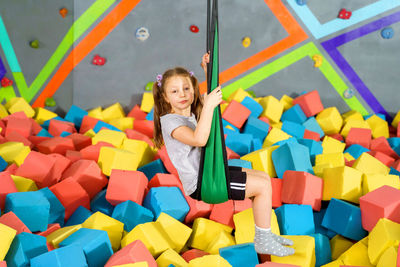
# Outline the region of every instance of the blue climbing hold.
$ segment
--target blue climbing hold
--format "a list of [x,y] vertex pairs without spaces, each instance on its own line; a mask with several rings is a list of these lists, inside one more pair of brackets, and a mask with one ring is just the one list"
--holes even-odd
[[296,0],[297,4],[302,6],[307,4],[307,0]]
[[389,27],[387,27],[381,30],[381,34],[382,38],[387,39],[391,39],[393,37],[394,33],[394,32],[393,28]]

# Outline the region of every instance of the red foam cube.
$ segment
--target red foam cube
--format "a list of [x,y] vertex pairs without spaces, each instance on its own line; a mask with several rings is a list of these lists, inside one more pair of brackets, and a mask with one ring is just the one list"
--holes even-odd
[[180,182],[179,178],[172,174],[158,173],[157,174],[153,176],[150,180],[148,184],[148,187],[149,189],[153,187],[179,187],[183,193],[184,191],[181,181]]
[[130,200],[140,205],[141,205],[143,200],[144,194],[148,184],[148,180],[146,176],[142,172],[138,171],[132,171],[112,169],[109,180],[106,194],[106,198],[109,203],[113,205],[116,205],[125,201]]
[[400,137],[400,120],[397,127],[397,137]]
[[52,158],[54,161],[54,165],[50,172],[50,174],[52,178],[53,181],[59,182],[61,179],[63,173],[71,164],[71,160],[70,160],[66,157],[59,154],[49,154],[48,157]]
[[251,114],[250,110],[240,103],[234,100],[232,100],[225,109],[221,117],[236,127],[240,129],[246,121],[250,115]]
[[321,178],[306,172],[288,170],[284,172],[282,183],[282,189],[281,196],[282,202],[292,204],[296,204],[311,205],[314,210],[319,211],[321,208],[321,204],[323,188],[323,181]]
[[370,150],[377,151],[384,153],[389,156],[392,157],[397,160],[398,158],[399,160],[399,155],[393,150],[385,137],[381,136],[372,140],[370,146]]
[[11,174],[11,175],[15,175],[16,171],[18,168],[18,166],[14,163],[10,165],[4,170],[7,172]]
[[32,127],[32,131],[33,135],[37,135],[43,128],[41,125],[32,118],[29,118],[30,122],[31,120]]
[[87,115],[83,117],[79,131],[79,133],[83,134],[87,132],[89,130],[94,128],[98,121],[101,121],[98,119],[94,118]]
[[305,129],[303,137],[305,139],[309,139],[317,141],[320,141],[320,137],[319,133]]
[[176,175],[178,178],[179,176],[179,175],[176,169],[172,163],[168,155],[165,145],[163,145],[157,152],[157,154],[160,158],[163,163],[163,164],[169,173]]
[[144,134],[150,138],[153,138],[154,127],[154,123],[153,121],[143,120],[135,120],[133,124],[133,129],[140,132]]
[[28,138],[28,139],[34,146],[35,147],[40,143],[46,140],[52,139],[50,138],[52,137],[42,136],[31,136],[29,137]]
[[141,110],[139,105],[135,105],[132,109],[128,114],[127,117],[131,117],[136,119],[134,120],[145,120],[147,115],[147,113]]
[[215,204],[214,204],[210,214],[209,219],[220,223],[228,226],[232,228],[236,228],[235,227],[233,220],[234,208],[234,204],[233,200],[229,200],[223,203]]
[[293,105],[299,104],[301,108],[304,112],[307,117],[310,117],[315,115],[322,111],[324,108],[320,98],[320,96],[317,90],[315,90],[308,93],[299,96],[294,99],[293,100]]
[[17,215],[11,211],[4,214],[0,217],[0,223],[8,226],[16,230],[17,231],[17,235],[23,232],[32,233],[26,225],[19,219]]
[[183,259],[187,262],[188,262],[194,259],[205,256],[210,254],[206,252],[198,249],[191,249],[186,251],[181,255]]
[[272,207],[275,208],[276,208],[282,205],[281,195],[282,187],[282,179],[276,178],[269,178],[271,179],[272,197]]
[[109,143],[105,142],[99,142],[95,145],[91,145],[81,150],[80,151],[81,155],[83,159],[93,160],[97,162],[98,160],[99,155],[101,147],[105,146],[112,147],[113,147],[113,145]]
[[89,196],[82,186],[77,182],[71,179],[65,179],[49,188],[55,195],[64,207],[65,209],[65,220],[66,222],[69,218],[75,211],[80,205],[90,210],[90,200]]
[[368,153],[380,161],[384,164],[389,167],[395,162],[395,159],[389,156],[384,153],[377,151],[370,151],[366,153]]
[[79,151],[67,150],[65,156],[67,158],[72,162],[70,163],[73,163],[83,158],[81,152]]
[[73,133],[70,135],[66,136],[66,138],[72,139],[75,149],[79,151],[84,148],[90,145],[92,145],[92,139],[88,136],[86,136],[82,134],[77,133]]
[[140,140],[144,141],[149,144],[149,146],[153,147],[154,145],[153,141],[146,135],[140,132],[133,129],[126,129],[125,132],[127,136],[127,138],[136,140]]
[[226,146],[227,157],[228,161],[230,159],[240,159],[240,155],[235,152],[231,149],[227,147]]
[[76,131],[75,126],[73,123],[65,121],[63,121],[55,119],[51,119],[49,124],[48,131],[52,136],[60,136],[62,133],[63,132],[75,133]]
[[31,121],[27,118],[10,117],[7,122],[7,126],[5,132],[5,137],[8,137],[9,134],[13,132],[17,132],[24,137],[27,138],[31,135],[32,135],[32,125]]
[[9,132],[5,139],[8,142],[20,142],[24,144],[24,145],[30,147],[31,149],[35,146],[34,145],[30,140],[25,137],[20,133],[16,131]]
[[344,140],[342,135],[338,133],[329,135],[328,136],[337,140],[343,142]]
[[112,255],[109,259],[105,265],[105,267],[109,267],[126,264],[139,262],[146,261],[149,267],[157,267],[157,263],[149,251],[143,243],[139,240],[135,240],[135,241],[126,246]]
[[396,161],[392,163],[391,167],[392,167],[397,170],[400,171],[400,160],[396,160]]
[[45,237],[49,235],[55,231],[61,228],[59,223],[55,223],[53,224],[49,224],[47,229],[45,229],[47,230],[39,233],[36,233],[41,236],[44,236]]
[[37,149],[42,153],[46,154],[57,153],[64,155],[65,155],[66,151],[69,150],[75,150],[75,148],[72,140],[68,138],[62,137],[55,137],[50,139],[49,139],[42,142],[37,145]]
[[365,230],[370,231],[372,230],[380,218],[386,218],[398,223],[400,223],[400,190],[397,189],[390,186],[385,185],[381,187],[370,192],[363,196],[359,198],[361,213],[362,225]]
[[212,208],[213,205],[194,199],[189,196],[184,195],[185,198],[190,208],[190,209],[185,218],[184,222],[187,224],[191,223],[193,221],[197,218],[201,217],[208,218],[211,212]]
[[368,149],[370,148],[371,139],[372,137],[372,133],[371,129],[355,128],[351,128],[346,138],[346,145],[349,146],[356,144],[360,145]]

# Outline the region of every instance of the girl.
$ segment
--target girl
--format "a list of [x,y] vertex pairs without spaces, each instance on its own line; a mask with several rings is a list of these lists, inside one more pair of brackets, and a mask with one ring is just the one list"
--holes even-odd
[[[180,67],[167,70],[162,76],[158,75],[153,87],[154,104],[154,126],[155,136],[154,141],[157,148],[161,147],[164,141],[169,157],[174,166],[177,170],[186,195],[191,195],[196,191],[200,159],[200,148],[206,145],[210,133],[213,111],[222,101],[221,87],[219,86],[209,94],[205,93],[204,97],[200,97],[198,81],[192,73]],[[255,223],[255,234],[254,243],[256,252],[260,254],[267,254],[279,256],[286,256],[294,253],[294,249],[283,245],[293,245],[292,241],[272,233],[270,228],[271,214],[271,187],[270,178],[266,173],[261,171],[237,167],[228,167],[231,180],[230,188],[233,200],[241,200],[251,197]],[[202,64],[203,69],[208,60],[208,54],[204,54]]]

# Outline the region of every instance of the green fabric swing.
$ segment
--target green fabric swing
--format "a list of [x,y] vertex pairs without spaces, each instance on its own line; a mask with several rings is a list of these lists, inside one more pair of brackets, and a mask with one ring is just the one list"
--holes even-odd
[[[197,188],[195,198],[211,204],[215,204],[222,203],[230,199],[229,180],[227,158],[226,151],[223,128],[221,112],[219,105],[214,111],[209,139],[205,147],[202,148]],[[207,51],[210,51],[210,61],[207,67],[207,92],[209,93],[217,87],[219,83],[219,67],[218,14],[218,0],[207,0]],[[211,8],[210,1],[212,1],[212,15],[210,11]]]

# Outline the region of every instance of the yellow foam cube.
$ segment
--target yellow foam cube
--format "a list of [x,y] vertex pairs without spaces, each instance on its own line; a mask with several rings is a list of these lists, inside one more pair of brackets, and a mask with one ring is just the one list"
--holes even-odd
[[212,242],[215,237],[222,231],[224,231],[230,234],[234,230],[230,227],[214,221],[204,218],[196,218],[193,223],[192,229],[193,231],[188,241],[188,245],[193,248],[196,248],[201,250],[205,250],[210,242]]
[[105,120],[104,119],[102,111],[103,110],[101,106],[97,107],[88,111],[88,116],[101,120]]
[[387,249],[392,246],[398,246],[400,239],[400,224],[394,222],[390,220],[385,218],[381,218],[369,234],[368,239],[368,257],[372,264],[376,265],[382,255],[385,251]]
[[314,166],[313,169],[315,176],[322,177],[323,177],[323,172],[325,168],[333,168],[332,164],[328,163],[324,164],[322,164]]
[[163,212],[161,212],[159,216],[156,221],[156,222],[160,224],[160,225],[171,240],[174,244],[174,245],[176,252],[180,253],[183,248],[188,240],[192,232],[192,229],[174,218],[171,216]]
[[11,99],[5,104],[5,108],[7,108],[9,113],[12,114],[18,112],[23,111],[27,117],[32,118],[34,117],[35,113],[34,109],[33,109],[25,99],[21,97],[16,97]]
[[13,240],[16,235],[16,230],[8,226],[1,223],[0,224],[0,261],[3,261],[10,247]]
[[5,105],[0,104],[0,119],[1,119],[9,115],[7,109],[3,106]]
[[344,125],[340,133],[342,136],[346,138],[351,128],[356,128],[371,129],[369,125],[366,121],[362,120],[358,120],[350,119],[352,120],[348,120]]
[[137,156],[139,161],[138,166],[139,167],[143,166],[149,163],[153,160],[155,154],[147,142],[141,140],[137,140],[125,138],[124,140],[121,148],[125,150],[129,151],[136,155]]
[[388,124],[386,121],[379,117],[375,115],[374,115],[370,117],[366,120],[372,131],[372,136],[373,138],[377,138],[382,136],[386,138],[389,138],[389,131]]
[[93,129],[90,129],[83,134],[86,136],[87,136],[91,138],[93,138],[96,134]]
[[320,126],[324,133],[329,135],[331,134],[335,134],[340,132],[343,122],[342,116],[341,115],[336,107],[329,107],[320,112],[316,117],[316,121]]
[[7,143],[0,144],[0,156],[8,163],[16,163],[18,166],[22,164],[24,160],[29,153],[30,152],[30,148],[26,146],[24,146],[24,144],[20,142],[5,142]]
[[320,266],[323,267],[341,267],[343,264],[344,263],[340,260],[336,260],[334,261],[333,261],[324,265]]
[[37,123],[42,124],[46,121],[56,117],[58,116],[57,114],[44,108],[38,107],[40,108],[36,108],[36,114],[34,118]]
[[340,255],[351,247],[354,243],[349,240],[346,238],[340,235],[335,235],[330,241],[331,251],[332,259],[334,260],[338,259]]
[[127,129],[133,129],[134,119],[135,118],[129,117],[125,117],[123,118],[118,118],[110,120],[109,123],[110,124],[118,128],[119,130],[124,131]]
[[60,243],[65,239],[83,227],[82,226],[81,224],[77,224],[79,225],[68,226],[58,229],[47,236],[46,237],[46,241],[51,244],[54,248],[58,248]]
[[210,242],[205,250],[207,252],[211,254],[217,254],[219,253],[219,249],[222,248],[235,245],[235,240],[233,236],[231,234],[224,231],[222,231],[218,233],[211,242]]
[[344,123],[345,123],[350,120],[357,120],[364,121],[364,117],[363,116],[359,111],[353,110],[351,110],[347,112],[342,114],[342,116]]
[[155,222],[147,222],[149,223],[139,224],[134,228],[122,239],[121,244],[122,248],[128,245],[136,240],[141,240],[146,247],[149,251],[155,258],[168,249],[174,249],[173,243],[165,232],[162,228],[160,224]]
[[204,266],[211,267],[231,267],[233,266],[229,264],[229,262],[219,255],[204,255],[206,256],[196,258],[189,261],[188,267],[206,267]]
[[347,166],[340,166],[342,167],[325,168],[323,174],[323,179],[324,183],[322,200],[331,200],[331,198],[335,198],[349,201],[355,203],[359,203],[359,199],[362,195],[362,172]]
[[284,105],[277,99],[273,96],[266,96],[261,99],[259,103],[263,108],[263,112],[262,112],[261,116],[265,116],[273,122],[279,122],[282,114],[283,113]]
[[102,114],[105,122],[107,122],[107,123],[114,119],[124,118],[125,117],[125,113],[120,103],[119,104],[118,102],[114,104],[104,109],[103,108]]
[[346,146],[346,144],[334,138],[327,136],[325,136],[322,143],[323,152],[324,154],[335,153],[342,153],[344,150]]
[[145,112],[148,113],[150,112],[154,105],[154,101],[153,94],[152,92],[144,92],[142,98],[140,109]]
[[364,173],[369,174],[384,174],[384,175],[388,174],[390,169],[380,161],[369,154],[367,153],[362,153],[359,157],[354,163],[352,167]]
[[100,212],[96,212],[93,214],[82,223],[82,227],[86,228],[106,231],[109,237],[113,250],[116,251],[119,249],[121,242],[124,224],[121,222],[111,217]]
[[333,167],[337,167],[344,166],[345,164],[344,156],[343,153],[330,153],[326,154],[320,154],[316,155],[315,160],[315,166],[329,164]]
[[262,147],[264,147],[263,148],[272,146],[274,144],[279,141],[285,140],[290,138],[292,136],[279,129],[275,127],[272,127],[270,131],[264,140]]
[[38,189],[34,181],[32,180],[21,176],[11,175],[12,178],[18,191],[18,192],[37,191]]
[[398,123],[400,122],[400,110],[399,110],[393,120],[391,124],[392,126],[396,128],[398,127]]
[[346,152],[345,154],[344,152],[344,156],[345,160],[350,161],[355,160],[355,159],[350,153]]
[[292,235],[290,236],[284,236],[290,238],[294,242],[293,246],[289,246],[294,248],[295,252],[293,255],[282,257],[275,256],[271,256],[271,262],[282,263],[286,263],[296,265],[303,267],[314,267],[316,262],[315,251],[315,241],[313,237],[310,236]]
[[103,174],[110,176],[112,169],[127,170],[137,170],[140,160],[135,154],[129,151],[121,149],[110,147],[101,147],[100,150],[98,161],[99,166],[102,170]]
[[353,245],[341,255],[340,255],[339,259],[342,260],[343,264],[348,265],[355,265],[368,267],[372,267],[375,265],[372,265],[368,257],[368,237],[366,237]]
[[233,100],[234,100],[240,103],[241,102],[243,101],[246,96],[253,98],[249,93],[241,88],[240,88],[236,90],[236,91],[229,95],[227,101],[230,102]]
[[166,267],[170,266],[170,264],[174,265],[176,267],[186,267],[188,266],[188,262],[187,262],[175,251],[171,249],[168,249],[162,253],[157,259],[156,262],[158,267]]
[[293,98],[284,94],[279,101],[283,106],[284,107],[284,111],[285,111],[292,107],[293,105]]
[[270,147],[263,148],[252,152],[241,157],[240,159],[245,160],[251,162],[252,165],[252,169],[266,172],[271,177],[276,177],[276,173],[274,165],[272,159],[272,153],[276,148],[277,150],[278,146],[268,146]]
[[363,177],[362,189],[364,195],[382,186],[387,185],[396,188],[396,189],[400,189],[400,181],[399,176],[395,175],[389,175],[391,174],[386,175],[380,174],[364,174]]
[[21,165],[22,165],[25,159],[31,151],[30,147],[28,146],[23,146],[22,148],[16,156],[14,157],[13,162],[14,163],[19,167]]
[[397,256],[398,246],[392,246],[388,248],[387,248],[380,258],[376,266],[379,267],[396,267]]
[[148,263],[146,261],[143,261],[139,262],[131,263],[119,265],[115,265],[112,267],[149,267]]
[[270,126],[273,128],[281,129],[283,124],[282,122],[274,122],[270,121]]
[[230,103],[224,103],[220,104],[220,106],[221,113],[222,115],[225,109],[226,109],[229,104]]
[[123,132],[113,130],[105,129],[101,129],[92,139],[92,144],[94,145],[98,143],[99,142],[106,142],[111,144],[115,147],[117,148],[121,148],[122,146],[123,141],[127,138],[125,133]]

